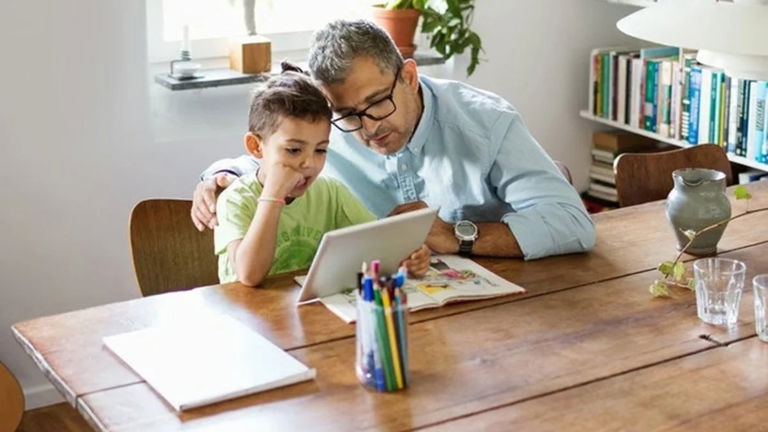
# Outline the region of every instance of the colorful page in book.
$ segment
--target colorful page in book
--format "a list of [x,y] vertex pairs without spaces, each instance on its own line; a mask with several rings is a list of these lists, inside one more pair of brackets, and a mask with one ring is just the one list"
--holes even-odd
[[[432,263],[426,276],[421,279],[408,279],[404,287],[407,298],[409,310],[413,312],[424,309],[439,307],[451,302],[483,299],[507,295],[524,293],[525,289],[502,278],[469,259],[453,255],[437,255],[432,258]],[[342,293],[321,298],[320,301],[331,311],[348,323],[354,322],[356,317],[355,294],[353,288]]]

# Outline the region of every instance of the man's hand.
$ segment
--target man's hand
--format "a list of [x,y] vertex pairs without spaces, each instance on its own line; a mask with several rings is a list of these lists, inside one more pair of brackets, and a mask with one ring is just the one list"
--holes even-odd
[[216,200],[219,193],[233,182],[237,177],[231,174],[225,173],[218,173],[202,181],[197,185],[193,194],[193,203],[191,211],[191,217],[194,224],[200,232],[207,227],[213,229],[217,224],[216,213]]
[[[429,233],[425,244],[433,251],[440,254],[457,254],[459,249],[458,241],[454,233],[454,226],[437,217],[434,222]],[[407,212],[427,208],[427,204],[422,201],[414,201],[396,206],[388,216],[391,216]]]
[[406,267],[410,276],[416,278],[421,278],[425,276],[430,264],[431,252],[429,248],[425,245],[422,245],[422,247],[414,252],[405,260],[400,264],[406,266]]

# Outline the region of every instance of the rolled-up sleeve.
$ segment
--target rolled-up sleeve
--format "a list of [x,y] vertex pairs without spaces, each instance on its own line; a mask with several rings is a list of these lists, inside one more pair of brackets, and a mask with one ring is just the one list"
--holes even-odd
[[222,159],[215,162],[205,170],[200,176],[200,180],[204,180],[213,175],[221,172],[225,172],[239,177],[243,175],[254,171],[258,168],[259,164],[258,160],[249,155],[242,155],[241,157]]
[[507,224],[519,243],[525,260],[529,260],[554,255],[588,251],[595,245],[595,228],[577,192],[563,177],[551,159],[531,135],[516,111],[501,116],[494,126],[491,139],[495,153],[490,155],[493,161],[489,173],[489,178],[500,198],[509,204],[514,210],[502,216],[502,222]]

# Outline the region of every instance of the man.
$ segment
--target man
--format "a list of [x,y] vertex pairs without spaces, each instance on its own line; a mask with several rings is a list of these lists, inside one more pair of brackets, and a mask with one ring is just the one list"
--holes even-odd
[[[500,97],[455,81],[438,80],[419,75],[414,60],[403,60],[388,35],[371,21],[341,21],[332,22],[314,35],[308,68],[328,99],[334,112],[332,139],[325,174],[342,180],[365,205],[379,217],[427,206],[440,208],[439,216],[428,237],[427,244],[435,252],[485,255],[531,259],[552,255],[587,251],[594,245],[594,226],[576,192],[560,174],[553,162],[529,133],[515,109]],[[256,169],[258,163],[246,156],[237,159],[218,161],[203,174],[204,179],[195,190],[192,217],[199,229],[215,225],[215,199],[217,190],[228,185],[233,177]]]

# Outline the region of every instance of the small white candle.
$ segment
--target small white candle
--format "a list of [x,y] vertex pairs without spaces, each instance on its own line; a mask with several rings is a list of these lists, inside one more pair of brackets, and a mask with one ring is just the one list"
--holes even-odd
[[189,32],[189,27],[188,25],[184,25],[182,30],[183,34],[182,41],[182,50],[187,51],[191,50],[190,49]]

